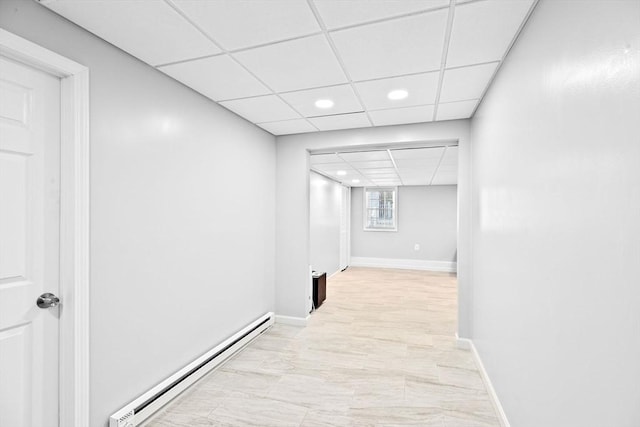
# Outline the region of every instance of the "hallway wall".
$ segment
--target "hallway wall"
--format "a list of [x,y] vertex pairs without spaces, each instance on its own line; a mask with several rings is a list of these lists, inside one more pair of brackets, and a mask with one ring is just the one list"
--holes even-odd
[[310,172],[310,264],[316,272],[327,272],[327,277],[340,270],[340,231],[342,196],[343,186],[339,183],[314,172]]
[[513,427],[635,427],[640,425],[640,285],[640,139],[640,1],[556,1],[541,0],[511,52],[472,121],[473,219],[473,339]]
[[275,137],[32,1],[0,1],[0,27],[85,65],[90,68],[91,152],[91,396],[91,427],[106,426],[110,414],[274,306],[275,190]]

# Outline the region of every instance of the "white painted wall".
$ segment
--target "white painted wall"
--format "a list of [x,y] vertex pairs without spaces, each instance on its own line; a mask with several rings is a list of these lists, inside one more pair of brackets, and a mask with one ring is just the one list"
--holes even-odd
[[105,426],[109,414],[274,306],[275,188],[275,138],[32,1],[0,1],[0,27],[90,67],[91,88],[91,427]]
[[470,171],[469,120],[452,121],[324,132],[277,137],[277,162],[276,181],[278,214],[276,218],[276,310],[279,314],[296,317],[306,317],[306,302],[309,296],[308,275],[308,266],[310,262],[309,187],[309,150],[363,145],[419,142],[425,145],[439,145],[443,142],[459,141],[458,207],[458,279],[460,316],[458,320],[460,337],[468,337],[470,333],[471,300],[470,275],[470,224],[471,214],[470,191]]
[[340,241],[341,211],[343,192],[343,186],[339,183],[314,172],[310,172],[310,263],[315,271],[324,272],[329,276],[339,270],[340,264]]
[[513,427],[636,427],[640,425],[640,19],[640,1],[555,1],[541,0],[472,121],[474,222],[473,227],[473,274],[474,280],[473,339]]
[[[457,228],[457,189],[455,185],[445,185],[441,186],[398,186],[398,199],[397,208],[398,228],[397,232],[363,231],[363,188],[352,188],[351,222],[352,226],[352,257],[358,257],[456,262]],[[414,250],[414,244],[419,244],[420,250]]]

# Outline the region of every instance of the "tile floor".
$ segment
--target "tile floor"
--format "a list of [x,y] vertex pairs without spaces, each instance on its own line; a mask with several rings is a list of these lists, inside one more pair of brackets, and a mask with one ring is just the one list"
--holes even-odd
[[456,277],[450,274],[419,271],[358,268],[352,267],[328,280],[327,300],[311,317],[307,328],[275,325],[240,353],[163,410],[148,426],[153,427],[182,426],[257,426],[266,427],[375,426],[500,427],[498,420],[470,352],[455,348],[456,312]]

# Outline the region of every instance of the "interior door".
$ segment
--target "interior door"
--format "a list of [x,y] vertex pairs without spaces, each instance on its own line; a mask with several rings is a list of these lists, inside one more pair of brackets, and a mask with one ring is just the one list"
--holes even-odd
[[59,289],[60,89],[60,79],[0,56],[0,427],[58,427],[59,316],[61,307],[55,305],[55,297],[41,299],[39,308],[37,298],[46,292],[58,295]]

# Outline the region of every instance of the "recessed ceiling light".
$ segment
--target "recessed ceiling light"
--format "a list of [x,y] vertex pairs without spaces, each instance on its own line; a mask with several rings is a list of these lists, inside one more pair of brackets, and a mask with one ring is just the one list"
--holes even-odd
[[315,102],[315,105],[317,108],[326,109],[330,108],[334,106],[334,102],[332,100],[328,99],[320,99]]
[[401,89],[397,89],[399,90],[394,90],[389,92],[387,96],[391,100],[399,100],[407,98],[408,94],[407,90]]
[[335,173],[339,176],[343,176],[346,175],[346,171],[342,170],[340,170]]
[[358,179],[353,179],[352,182],[354,183],[358,183],[361,181]]

